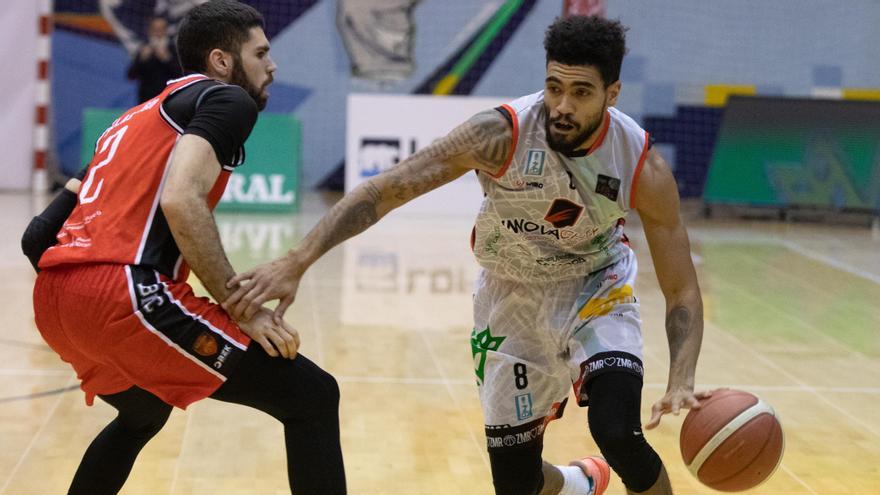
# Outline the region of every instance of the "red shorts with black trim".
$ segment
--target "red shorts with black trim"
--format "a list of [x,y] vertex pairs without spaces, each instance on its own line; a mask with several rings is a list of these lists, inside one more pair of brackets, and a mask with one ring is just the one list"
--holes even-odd
[[151,392],[169,404],[182,408],[213,393],[227,378],[244,355],[251,341],[221,307],[206,298],[196,297],[188,284],[176,282],[147,267],[111,264],[61,266],[42,271],[37,278],[34,290],[34,310],[37,327],[48,345],[74,368],[90,406],[96,395],[108,395],[123,391],[135,385]]

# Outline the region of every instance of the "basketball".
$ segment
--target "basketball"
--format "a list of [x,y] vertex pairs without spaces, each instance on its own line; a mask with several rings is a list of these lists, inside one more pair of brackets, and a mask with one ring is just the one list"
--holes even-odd
[[714,392],[710,398],[703,401],[700,409],[690,410],[683,423],[680,434],[680,447],[683,459],[691,473],[704,484],[716,490],[731,492],[750,489],[769,478],[780,464],[784,447],[783,430],[774,409],[767,403],[751,393],[739,390],[723,389]]

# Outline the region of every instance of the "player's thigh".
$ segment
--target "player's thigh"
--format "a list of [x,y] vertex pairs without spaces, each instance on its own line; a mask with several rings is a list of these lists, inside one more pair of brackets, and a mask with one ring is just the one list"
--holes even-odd
[[621,372],[633,374],[640,379],[644,376],[643,361],[643,343],[639,302],[634,293],[634,289],[637,266],[634,255],[630,253],[627,257],[599,272],[592,274],[585,285],[585,292],[573,309],[568,336],[568,365],[575,391],[580,405],[586,405],[588,400],[586,385],[594,378],[608,372]]
[[294,360],[269,356],[260,345],[252,344],[228,380],[210,396],[214,399],[249,406],[267,413],[281,421],[313,419],[320,416],[337,415],[340,396],[339,388],[335,378],[301,353]]
[[566,396],[569,383],[568,373],[557,342],[542,315],[541,289],[518,283],[488,278],[484,275],[478,280],[475,298],[475,325],[470,341],[476,377],[485,421],[489,448],[520,445],[541,434],[546,416],[556,416]]

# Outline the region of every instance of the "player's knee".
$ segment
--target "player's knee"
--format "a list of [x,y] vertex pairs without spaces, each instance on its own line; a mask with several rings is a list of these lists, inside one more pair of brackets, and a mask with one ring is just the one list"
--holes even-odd
[[334,376],[320,368],[317,380],[321,391],[318,408],[327,411],[334,411],[338,410],[340,399],[340,391],[338,383]]
[[615,422],[594,424],[591,420],[590,428],[594,438],[602,454],[627,487],[634,492],[641,492],[650,488],[656,481],[660,473],[661,461],[659,457],[647,442],[642,434],[641,429],[634,429],[621,422]]
[[588,384],[589,406],[588,414],[590,430],[602,454],[630,491],[641,492],[651,488],[658,478],[662,464],[660,458],[647,442],[642,433],[640,418],[641,379],[629,373],[606,373],[595,378]]
[[297,388],[304,392],[295,395],[308,399],[306,404],[300,398],[289,402],[290,413],[301,419],[316,416],[325,416],[331,413],[336,414],[340,401],[340,391],[338,383],[334,376],[302,356],[298,356],[296,361],[302,360],[298,365],[297,374],[306,381],[297,383]]
[[165,425],[173,408],[165,403],[160,405],[151,406],[135,412],[120,413],[118,417],[120,426],[132,437],[148,440],[157,434]]

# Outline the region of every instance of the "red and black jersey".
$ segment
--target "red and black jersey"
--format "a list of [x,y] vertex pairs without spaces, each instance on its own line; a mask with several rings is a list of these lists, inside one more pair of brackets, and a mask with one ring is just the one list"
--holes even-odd
[[[213,209],[223,193],[231,171],[243,161],[244,154],[241,146],[255,123],[257,112],[256,105],[242,88],[210,80],[206,76],[196,74],[172,81],[160,95],[125,112],[98,139],[93,157],[81,186],[77,204],[58,234],[58,244],[47,250],[40,260],[39,268],[46,269],[65,264],[114,263],[149,267],[175,280],[182,281],[188,276],[188,269],[173,238],[159,203],[175,145],[184,133],[196,134],[206,138],[212,145],[223,168],[208,197],[209,207]],[[227,103],[202,104],[210,100]],[[228,100],[234,100],[238,105],[228,106]],[[177,97],[188,92],[188,98]]]

